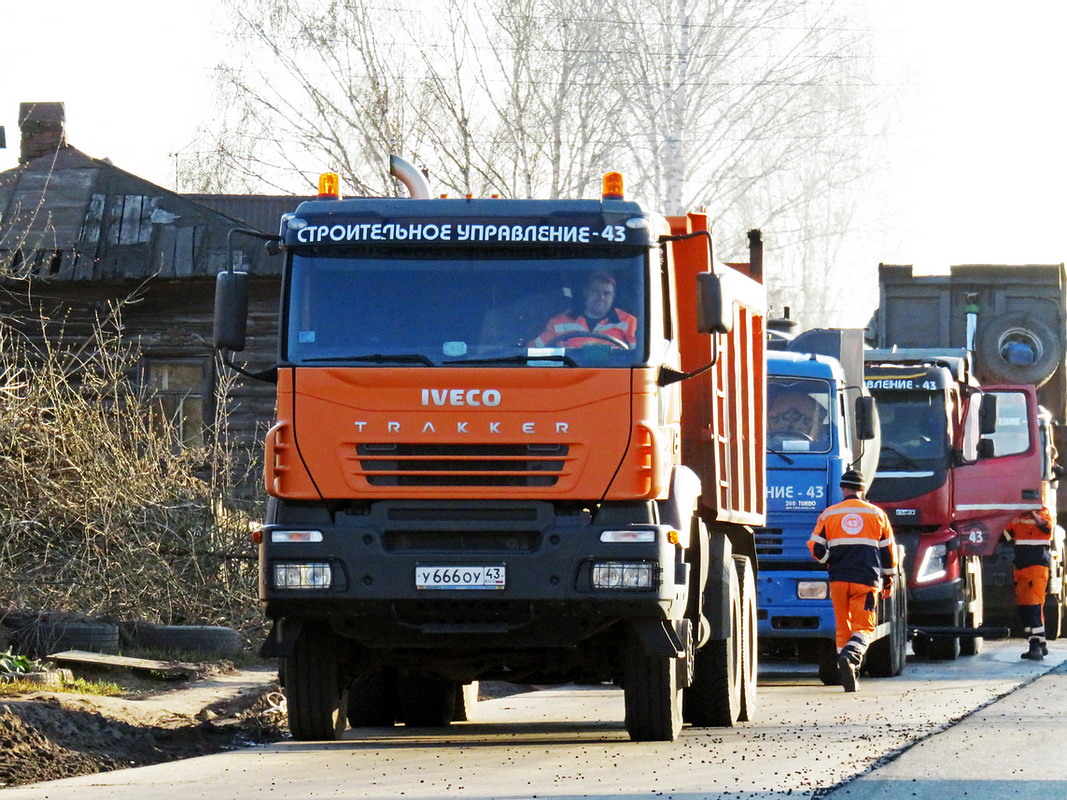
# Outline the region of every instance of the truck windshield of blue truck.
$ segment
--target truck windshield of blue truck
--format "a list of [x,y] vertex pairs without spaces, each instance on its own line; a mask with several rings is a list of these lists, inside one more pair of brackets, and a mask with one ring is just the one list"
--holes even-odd
[[830,385],[822,380],[771,377],[768,382],[768,449],[780,452],[828,452],[831,446],[831,421],[834,410],[831,405]]
[[950,446],[943,394],[936,392],[894,392],[875,393],[878,404],[882,446],[879,462],[879,474],[889,470],[909,472],[947,468],[950,461]]
[[[293,255],[288,275],[283,359],[289,363],[416,366],[467,366],[628,367],[647,363],[648,343],[645,275],[648,268],[648,252],[604,255],[572,252],[546,255],[546,249],[511,249],[413,251],[395,248],[356,252],[309,248]],[[587,303],[591,283],[598,288],[596,302]]]

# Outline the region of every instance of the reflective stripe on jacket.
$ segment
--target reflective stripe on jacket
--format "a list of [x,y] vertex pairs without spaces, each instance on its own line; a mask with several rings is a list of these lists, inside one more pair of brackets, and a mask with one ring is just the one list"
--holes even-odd
[[885,513],[876,506],[858,498],[849,498],[828,508],[820,516],[807,545],[815,559],[828,565],[830,581],[845,581],[873,586],[881,584],[881,575],[893,575],[897,566],[892,527]]
[[[535,347],[544,347],[555,338],[563,334],[587,332],[591,331],[608,335],[625,343],[631,348],[635,347],[637,322],[636,317],[616,307],[590,329],[588,319],[583,315],[576,315],[571,312],[565,312],[557,315],[549,320],[544,330],[531,344]],[[585,338],[576,335],[558,342],[562,346],[578,347],[598,343],[607,344],[602,340],[591,338]]]
[[1050,566],[1050,547],[1052,531],[1051,519],[1048,510],[1043,509],[1024,512],[1016,516],[1005,529],[1005,533],[1014,540],[1014,566],[1018,569],[1034,566]]

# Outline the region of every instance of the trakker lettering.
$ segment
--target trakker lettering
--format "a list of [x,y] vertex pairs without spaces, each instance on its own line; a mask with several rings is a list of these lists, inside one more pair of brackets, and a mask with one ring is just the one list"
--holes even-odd
[[499,390],[491,389],[482,390],[478,389],[427,389],[423,388],[421,396],[422,406],[479,406],[494,407],[499,405],[501,401],[501,394]]
[[607,225],[599,231],[588,226],[469,223],[379,223],[361,222],[329,225],[308,225],[296,231],[296,239],[301,244],[365,242],[412,242],[567,243],[584,244],[597,241],[625,243],[627,239],[627,228],[622,225]]
[[[476,428],[471,429],[472,421],[458,421],[454,423],[454,432],[466,434],[474,432],[501,435],[520,431],[524,434],[539,433],[538,425],[545,429],[550,429],[559,434],[569,434],[569,423],[562,421],[547,423],[523,422],[504,429],[504,423],[497,421],[477,424]],[[421,423],[409,423],[402,428],[400,421],[388,421],[383,424],[387,433],[395,433],[408,432],[412,429],[417,429],[422,433],[437,433],[453,430],[453,425],[445,422],[426,421]],[[375,432],[382,424],[375,425],[365,420],[360,420],[353,423],[360,433]]]

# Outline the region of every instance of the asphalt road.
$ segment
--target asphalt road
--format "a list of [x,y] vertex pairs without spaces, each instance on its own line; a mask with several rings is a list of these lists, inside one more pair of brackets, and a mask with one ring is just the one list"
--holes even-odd
[[[949,663],[911,660],[901,678],[863,681],[858,695],[821,685],[812,668],[763,663],[758,721],[730,729],[686,729],[677,743],[630,743],[622,727],[622,692],[610,687],[559,687],[480,703],[473,721],[455,724],[445,732],[404,728],[349,731],[345,740],[330,744],[284,743],[166,764],[2,790],[3,800],[27,798],[133,799],[286,797],[512,800],[516,798],[727,798],[832,797],[836,800],[882,797],[1067,797],[1067,758],[1056,755],[1054,743],[1063,741],[1048,726],[1067,728],[1067,677],[1054,669],[1067,659],[1067,643],[1053,643],[1051,656],[1039,665],[1020,660],[1021,642],[988,643],[983,654]],[[1052,692],[1064,696],[1058,703],[1041,702]],[[1046,762],[1037,774],[1031,752]]]

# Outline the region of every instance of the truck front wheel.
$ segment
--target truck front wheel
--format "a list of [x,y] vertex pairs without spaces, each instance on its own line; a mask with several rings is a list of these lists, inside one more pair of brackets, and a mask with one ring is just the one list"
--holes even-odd
[[632,741],[674,741],[682,729],[682,692],[678,679],[678,658],[645,654],[635,642],[628,648],[624,668],[623,682],[625,709],[625,726]]
[[299,741],[326,741],[340,739],[345,731],[348,706],[346,685],[341,681],[337,641],[332,631],[324,626],[306,625],[294,643],[292,655],[283,659],[289,726],[293,739]]

